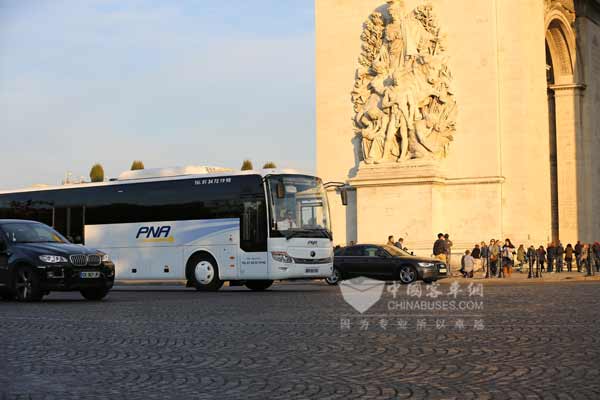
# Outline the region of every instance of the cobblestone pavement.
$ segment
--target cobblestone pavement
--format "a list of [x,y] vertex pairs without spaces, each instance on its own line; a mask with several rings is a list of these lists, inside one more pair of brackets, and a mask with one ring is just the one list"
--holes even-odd
[[[414,298],[394,298],[387,289],[382,299],[362,317],[343,300],[339,288],[318,283],[282,284],[263,294],[231,287],[217,293],[201,293],[180,288],[119,288],[101,303],[82,301],[77,293],[53,294],[40,304],[0,303],[0,399],[234,399],[283,399],[294,398],[355,399],[420,398],[451,399],[600,399],[600,282],[566,282],[539,284],[485,284],[482,311],[399,311],[398,302]],[[448,281],[437,288],[441,293],[451,290]]]

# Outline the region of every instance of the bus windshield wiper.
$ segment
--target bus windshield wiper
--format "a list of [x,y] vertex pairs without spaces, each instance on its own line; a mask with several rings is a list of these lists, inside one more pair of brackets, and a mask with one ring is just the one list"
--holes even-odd
[[289,231],[285,232],[284,234],[287,240],[288,240],[301,234],[312,234],[317,233],[323,235],[324,238],[327,238],[332,239],[331,235],[328,230],[327,230],[323,228],[317,228],[313,229],[296,229]]

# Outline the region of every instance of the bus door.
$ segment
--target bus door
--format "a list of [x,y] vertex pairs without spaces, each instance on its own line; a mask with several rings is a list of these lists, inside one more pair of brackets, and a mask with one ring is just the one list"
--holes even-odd
[[75,207],[55,207],[53,215],[53,227],[59,232],[73,243],[78,244],[84,244],[85,242],[84,232],[85,222],[85,207],[81,206],[77,206]]

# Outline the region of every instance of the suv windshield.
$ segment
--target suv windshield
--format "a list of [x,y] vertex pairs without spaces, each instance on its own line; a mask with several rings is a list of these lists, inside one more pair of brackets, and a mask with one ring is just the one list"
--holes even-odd
[[4,236],[8,242],[13,243],[68,243],[68,241],[62,236],[51,228],[45,225],[36,223],[8,223],[1,226]]
[[314,238],[331,238],[331,231],[327,198],[322,182],[319,178],[297,175],[282,175],[268,177],[270,199],[271,231],[271,237],[284,237],[289,238],[293,237]]

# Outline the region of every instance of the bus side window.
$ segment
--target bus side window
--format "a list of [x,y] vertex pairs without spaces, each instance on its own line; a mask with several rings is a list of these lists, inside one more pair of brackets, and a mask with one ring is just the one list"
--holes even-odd
[[265,222],[266,218],[265,203],[260,201],[243,201],[244,209],[241,220],[240,233],[240,247],[247,252],[263,252],[267,250],[267,238]]

